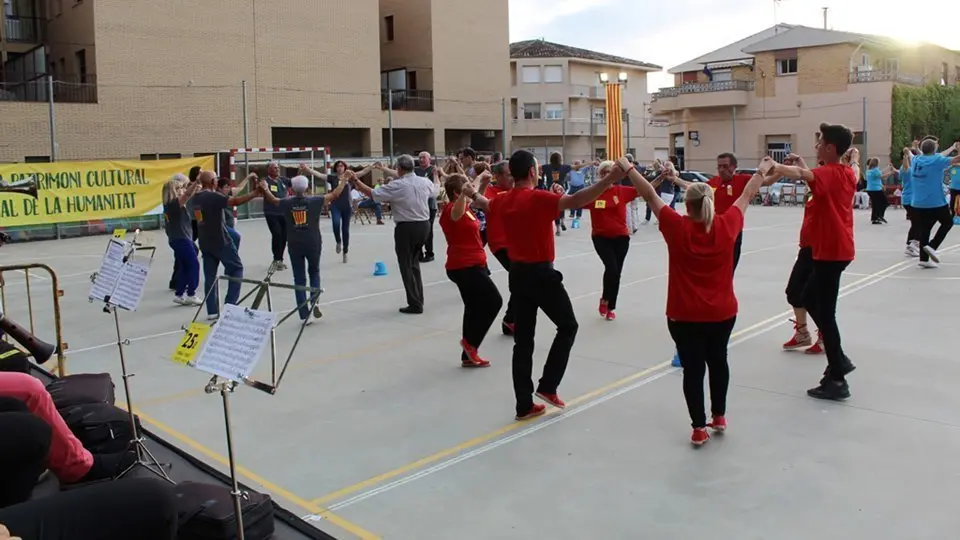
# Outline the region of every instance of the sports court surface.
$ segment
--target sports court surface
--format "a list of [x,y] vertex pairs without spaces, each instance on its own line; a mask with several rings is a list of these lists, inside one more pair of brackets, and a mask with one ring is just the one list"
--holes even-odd
[[[354,225],[350,264],[344,265],[334,253],[329,221],[324,221],[323,321],[306,329],[287,376],[274,397],[242,386],[232,400],[235,446],[243,482],[261,488],[338,538],[418,540],[634,538],[687,540],[707,533],[713,539],[908,538],[914,540],[955,538],[960,521],[952,503],[960,498],[955,455],[960,445],[960,366],[955,347],[956,307],[960,302],[960,237],[948,238],[940,270],[921,270],[902,254],[906,225],[902,211],[890,211],[890,226],[870,226],[868,214],[857,211],[857,259],[845,275],[838,313],[846,351],[859,368],[849,377],[853,397],[843,404],[814,401],[804,395],[823,372],[825,358],[779,351],[791,334],[783,289],[797,249],[801,209],[750,207],[736,284],[741,309],[731,348],[730,430],[696,451],[689,445],[689,421],[681,394],[681,371],[668,367],[673,348],[664,319],[666,251],[655,225],[644,227],[632,238],[616,322],[602,321],[596,313],[602,267],[589,239],[589,222],[557,239],[557,262],[580,319],[580,330],[561,393],[569,407],[531,422],[514,423],[509,338],[491,332],[481,351],[494,365],[486,370],[461,370],[458,345],[462,302],[443,272],[443,239],[437,227],[438,261],[423,265],[427,312],[420,317],[397,314],[405,300],[393,253],[392,226]],[[220,399],[203,393],[207,375],[172,363],[169,358],[194,310],[173,305],[167,286],[173,258],[162,232],[149,232],[158,248],[148,291],[137,313],[122,313],[135,409],[150,428],[224,471],[226,449]],[[53,266],[60,276],[69,373],[109,371],[120,386],[119,365],[112,318],[85,298],[108,237],[4,245],[0,264],[42,262]],[[267,225],[257,220],[239,224],[247,278],[264,276],[270,258]],[[52,341],[48,283],[38,275],[32,279],[39,337]],[[8,315],[26,325],[23,276],[7,275]],[[554,332],[543,314],[538,323],[537,373]],[[288,351],[297,328],[289,322],[277,330],[280,352]],[[293,307],[292,291],[274,291],[275,305]],[[495,281],[506,297],[506,276],[491,258]],[[389,276],[371,276],[377,260],[387,262]],[[257,371],[268,378],[269,362],[265,355]],[[289,270],[276,279],[292,280]]]

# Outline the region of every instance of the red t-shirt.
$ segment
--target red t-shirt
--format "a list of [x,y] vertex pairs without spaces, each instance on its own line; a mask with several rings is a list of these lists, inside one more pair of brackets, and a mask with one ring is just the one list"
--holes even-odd
[[800,248],[807,248],[811,247],[811,237],[813,225],[813,217],[814,213],[812,209],[814,199],[812,195],[808,195],[804,208],[803,219],[800,234],[799,244]]
[[744,174],[735,174],[729,182],[723,182],[719,176],[712,177],[707,183],[714,189],[715,211],[716,214],[722,214],[731,208],[743,193],[752,176]]
[[666,314],[669,319],[684,322],[718,322],[730,319],[738,314],[738,302],[734,292],[733,278],[734,274],[734,244],[744,225],[744,214],[736,207],[723,214],[716,214],[710,233],[703,225],[664,206],[659,217],[659,227],[668,248],[669,272]]
[[592,236],[611,238],[629,236],[629,230],[627,226],[626,216],[627,204],[636,198],[638,194],[635,188],[631,186],[614,185],[605,191],[592,203],[587,206],[590,211],[592,227]]
[[507,236],[507,248],[511,262],[530,263],[552,263],[555,258],[554,231],[554,221],[558,214],[558,204],[563,195],[544,190],[516,187],[506,192],[498,195],[490,203],[490,213],[499,213]]
[[852,261],[855,257],[853,214],[853,200],[856,189],[857,179],[851,167],[840,164],[830,164],[813,169],[814,181],[810,183],[811,194],[817,201],[809,210],[811,223],[809,238],[814,260],[827,261]]
[[[486,229],[487,241],[491,252],[494,253],[507,247],[507,237],[506,230],[501,219],[499,219],[499,215],[492,212],[487,212]],[[498,195],[509,191],[496,185],[488,185],[483,196],[492,202]]]
[[452,219],[452,211],[455,203],[451,202],[444,206],[439,219],[439,223],[447,242],[447,257],[445,266],[446,270],[453,270],[486,265],[486,256],[480,235],[480,222],[469,208],[457,221]]

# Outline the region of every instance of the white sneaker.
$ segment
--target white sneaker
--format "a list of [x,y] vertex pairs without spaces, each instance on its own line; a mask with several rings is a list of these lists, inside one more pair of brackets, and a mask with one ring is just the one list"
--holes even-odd
[[936,250],[927,244],[923,249],[929,256],[932,261],[936,263],[940,263],[941,262],[938,254]]
[[203,304],[203,299],[195,295],[193,296],[184,297],[183,302],[184,300],[184,305],[198,306]]
[[188,301],[186,300],[184,296],[175,296],[173,300],[173,303],[180,305],[188,305]]
[[905,250],[904,253],[906,256],[916,258],[920,256],[919,250],[912,245],[908,245]]
[[934,261],[930,260],[931,261],[921,261],[918,263],[918,267],[922,269],[934,269],[939,268],[939,264]]
[[214,321],[218,320],[219,316],[219,314],[212,314],[207,316],[207,320],[210,321]]

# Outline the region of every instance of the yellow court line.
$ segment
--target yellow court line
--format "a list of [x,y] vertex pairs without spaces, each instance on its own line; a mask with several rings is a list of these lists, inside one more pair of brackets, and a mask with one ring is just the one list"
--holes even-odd
[[[400,467],[312,500],[311,503],[321,505],[341,499],[351,494],[379,484],[488,442],[523,427],[528,424],[529,420],[515,422],[497,430],[469,440],[455,446],[425,457]],[[570,406],[585,402],[661,370],[670,366],[671,361],[666,361],[615,381],[568,401],[566,405]],[[730,336],[732,340],[756,330],[791,314],[793,310],[787,310],[734,333]],[[906,264],[910,264],[910,261],[902,261],[841,287],[841,291],[850,289],[870,280],[875,279]],[[561,414],[562,409],[553,409],[541,418]]]
[[[261,485],[266,491],[279,496],[299,506],[315,515],[321,516],[331,523],[352,534],[361,540],[379,540],[380,537],[312,502],[308,501],[254,473],[237,463],[236,468],[237,473],[252,482]],[[184,445],[189,447],[206,457],[224,466],[229,466],[228,459],[168,425],[142,413],[138,408],[134,411],[142,421],[148,424]],[[118,402],[117,406],[126,409],[126,404]]]
[[[445,330],[436,330],[413,338],[407,337],[376,343],[340,354],[298,363],[292,360],[289,372],[297,372],[299,368],[318,364],[351,359],[366,355],[374,352],[387,350],[425,340],[447,333]],[[186,398],[200,396],[206,394],[203,388],[197,388],[149,399],[137,400],[141,407],[154,406],[174,402]]]

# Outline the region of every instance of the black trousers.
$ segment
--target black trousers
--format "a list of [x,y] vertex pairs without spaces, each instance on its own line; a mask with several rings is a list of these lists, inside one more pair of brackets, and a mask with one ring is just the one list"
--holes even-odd
[[[43,419],[30,413],[28,407],[20,400],[8,397],[0,397],[0,509],[21,503],[29,499],[40,475],[47,468],[45,464],[52,438],[52,429]],[[10,525],[5,521],[0,519],[0,523]]]
[[[511,267],[511,261],[507,249],[503,248],[494,253],[494,255],[501,265],[509,274]],[[512,324],[514,321],[513,303],[512,294],[508,296],[507,308],[503,319],[503,323]]]
[[284,253],[286,246],[286,222],[284,216],[280,215],[264,215],[265,219],[271,234],[271,248],[274,262],[282,262],[284,259]]
[[[917,237],[920,244],[920,261],[929,261],[929,256],[923,248],[928,245],[934,250],[939,249],[953,225],[953,216],[948,205],[936,208],[914,208],[914,212],[918,221]],[[931,240],[932,231],[937,222],[939,226],[936,233]]]
[[0,522],[6,526],[13,536],[28,540],[172,540],[176,538],[178,524],[176,498],[171,485],[156,478],[132,478],[80,488],[0,509]]
[[594,247],[604,266],[602,299],[606,300],[609,310],[616,309],[624,261],[629,249],[630,240],[629,236],[625,236],[612,238],[593,236],[592,239]]
[[533,406],[533,395],[534,389],[532,381],[533,358],[538,310],[542,310],[557,328],[555,337],[548,353],[542,376],[539,381],[538,391],[551,394],[556,393],[565,372],[578,329],[578,324],[570,298],[563,284],[563,275],[553,268],[552,263],[529,264],[514,262],[510,265],[509,286],[514,309],[515,325],[512,374],[517,404],[517,415],[527,414]]
[[813,260],[812,270],[803,293],[803,306],[815,323],[822,337],[828,364],[825,377],[837,381],[843,381],[845,369],[850,363],[843,351],[836,313],[842,272],[850,265],[849,261],[821,261]]
[[498,289],[488,274],[486,266],[477,266],[447,271],[447,277],[457,285],[464,304],[464,311],[462,323],[462,337],[467,343],[475,348],[479,348],[502,307],[503,301]]
[[437,208],[430,208],[429,228],[429,232],[426,239],[423,250],[424,257],[431,257],[435,256],[434,249],[434,226],[437,213]]
[[726,400],[730,376],[727,355],[729,339],[736,321],[735,317],[729,320],[718,322],[681,322],[668,319],[668,328],[683,362],[683,391],[693,428],[702,428],[706,426],[705,403],[703,381],[709,367],[709,381],[711,400],[711,415],[716,416],[725,416]]
[[742,230],[738,235],[735,242],[734,249],[734,274],[738,266],[741,255],[743,235]]
[[871,220],[876,221],[884,218],[886,209],[888,205],[888,201],[884,190],[879,191],[869,191],[867,192],[870,198],[871,204]]
[[197,243],[198,237],[198,222],[195,220],[191,220],[192,236],[193,241]]
[[916,209],[909,205],[903,205],[908,222],[909,221],[910,225],[907,236],[906,244],[909,244],[914,241],[919,242],[918,234],[919,228],[919,221],[916,215]]
[[803,294],[813,270],[813,263],[812,248],[808,247],[800,248],[788,281],[785,293],[789,304],[794,308],[803,309],[804,305]]
[[420,266],[420,258],[430,230],[430,221],[418,221],[414,222],[396,222],[394,237],[399,270],[407,296],[407,306],[414,309],[422,310],[424,305],[423,287]]

